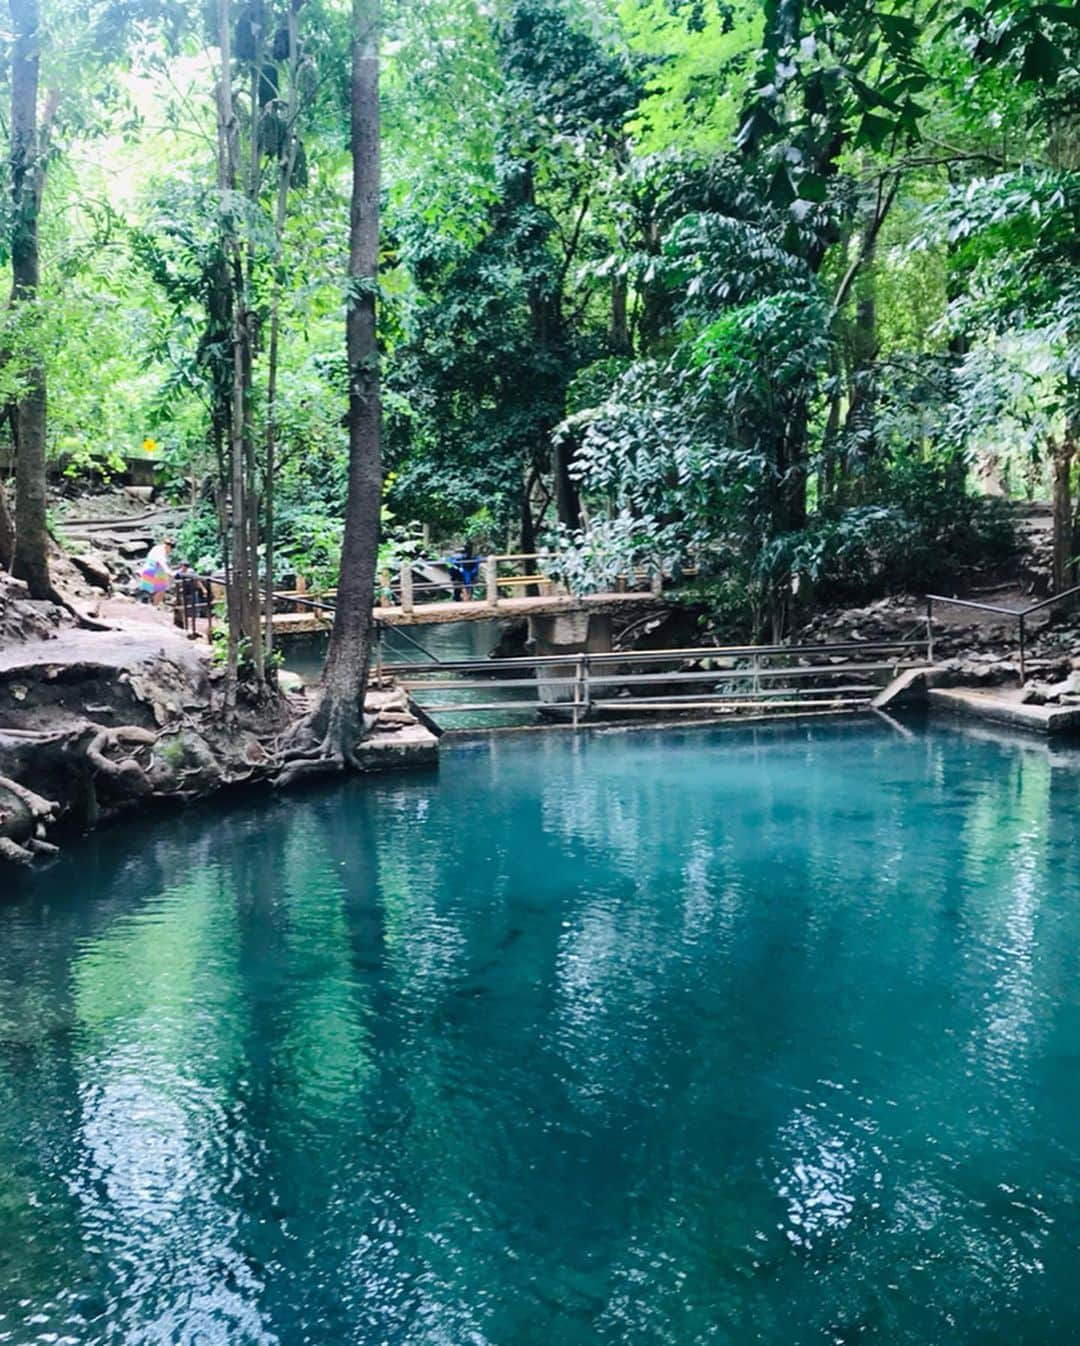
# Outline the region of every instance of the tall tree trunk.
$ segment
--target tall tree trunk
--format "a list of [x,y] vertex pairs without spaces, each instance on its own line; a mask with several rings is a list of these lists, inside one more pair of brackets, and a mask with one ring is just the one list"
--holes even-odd
[[521,498],[519,518],[520,551],[525,554],[533,554],[537,550],[536,526],[532,510],[532,489],[539,472],[534,466],[525,476],[525,484]]
[[834,354],[831,360],[830,376],[833,386],[829,399],[829,407],[823,432],[817,472],[817,491],[819,508],[826,508],[833,502],[839,483],[841,465],[838,450],[843,396],[840,363]]
[[11,509],[8,505],[8,494],[4,487],[4,483],[0,481],[0,568],[7,572],[11,567],[12,561],[15,557],[15,521],[11,516]]
[[265,535],[264,604],[265,649],[268,666],[273,650],[275,483],[277,436],[277,395],[282,295],[284,281],[283,246],[289,194],[295,171],[299,143],[296,126],[299,104],[299,38],[298,3],[290,3],[287,14],[289,94],[286,109],[286,139],[279,155],[275,219],[275,267],[271,304],[266,400],[263,506]]
[[[238,189],[240,141],[232,85],[232,18],[230,0],[218,0],[220,63],[218,86],[218,186],[222,195],[223,251],[227,260],[225,270],[231,290],[231,395],[228,408],[228,459],[231,501],[230,535],[227,598],[229,625],[227,699],[235,701],[241,643],[245,644],[257,683],[263,681],[263,651],[259,622],[260,609],[257,560],[257,509],[253,465],[254,453],[251,420],[252,353],[252,317],[248,300],[248,283],[244,249],[236,227],[233,208],[225,208],[225,197]],[[251,133],[257,141],[257,111],[253,110]],[[249,195],[258,188],[247,182]]]
[[777,516],[777,532],[799,532],[806,526],[807,512],[806,490],[807,486],[807,449],[809,434],[809,407],[805,399],[801,398],[792,403],[789,410],[788,421],[778,456],[778,466],[780,474],[780,487]]
[[558,520],[568,528],[577,529],[581,526],[581,505],[579,493],[570,471],[576,446],[572,435],[559,435],[554,438],[551,453],[552,469]]
[[609,339],[613,352],[618,355],[628,356],[632,354],[632,342],[628,312],[628,288],[626,276],[616,274],[612,277]]
[[859,433],[861,454],[867,455],[874,452],[873,434],[874,430],[876,393],[874,382],[874,365],[878,355],[876,290],[874,266],[875,236],[871,235],[864,245],[864,266],[858,283],[859,291],[851,337],[851,366],[849,376],[849,400],[845,428],[845,438]]
[[[38,219],[41,172],[38,138],[38,96],[40,57],[40,29],[38,0],[9,0],[15,36],[12,54],[11,85],[11,143],[10,160],[12,215],[11,225],[12,307],[36,304],[39,280]],[[49,578],[45,463],[46,425],[46,374],[38,352],[31,352],[16,410],[17,440],[15,531],[12,572],[26,581],[34,598],[45,599],[54,594]]]
[[354,748],[363,731],[363,706],[367,682],[382,490],[380,439],[381,418],[376,320],[376,292],[379,239],[379,0],[353,0],[353,25],[351,91],[351,151],[353,175],[350,219],[346,346],[349,375],[349,474],[341,565],[334,622],[313,725],[323,739],[323,752],[343,763],[354,763]]
[[[228,487],[231,497],[231,511],[223,511],[227,531],[222,537],[226,576],[226,608],[228,627],[227,665],[227,701],[235,702],[239,655],[239,639],[242,623],[242,605],[241,588],[243,565],[237,566],[237,536],[242,537],[243,501],[242,472],[237,483],[238,447],[236,440],[236,417],[234,409],[238,374],[235,303],[230,239],[222,238],[222,284],[229,296],[230,376],[222,381],[222,393],[228,390],[221,409]],[[235,189],[236,127],[232,95],[232,23],[229,0],[218,0],[220,67],[217,97],[218,187],[222,197]]]
[[1071,473],[1075,448],[1071,435],[1067,432],[1060,442],[1052,443],[1053,467],[1052,523],[1052,552],[1053,590],[1059,592],[1068,587],[1072,583],[1073,527],[1071,493]]
[[14,524],[10,511],[7,498],[7,493],[1,480],[0,482],[0,568],[10,570],[12,564],[14,551]]

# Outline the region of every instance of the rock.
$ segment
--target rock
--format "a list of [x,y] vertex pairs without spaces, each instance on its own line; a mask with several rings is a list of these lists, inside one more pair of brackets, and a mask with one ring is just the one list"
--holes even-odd
[[112,586],[111,574],[103,558],[92,552],[87,552],[80,555],[70,554],[69,559],[72,565],[89,584],[107,593],[111,592]]
[[287,693],[300,692],[304,690],[305,684],[303,678],[298,674],[290,670],[279,668],[277,674],[277,682],[280,690]]
[[417,723],[416,717],[407,712],[382,710],[379,714],[377,722],[379,729],[397,727]]

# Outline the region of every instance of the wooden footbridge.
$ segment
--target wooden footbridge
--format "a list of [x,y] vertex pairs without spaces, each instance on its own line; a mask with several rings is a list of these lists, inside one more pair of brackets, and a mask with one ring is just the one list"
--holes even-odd
[[[422,560],[405,563],[395,577],[385,571],[379,578],[374,619],[383,628],[511,618],[529,618],[581,613],[634,615],[662,605],[661,578],[641,571],[618,578],[612,591],[573,596],[545,572],[546,553],[517,553],[477,558],[477,573],[472,583],[454,577],[447,562]],[[336,590],[314,592],[301,582],[296,588],[275,593],[274,633],[285,637],[323,633],[332,623]]]
[[[936,608],[947,606],[1017,623],[1019,689],[979,712],[1016,722],[1036,718],[1041,732],[1077,731],[1080,709],[1029,707],[1023,693],[1026,674],[1043,665],[1026,654],[1027,624],[1052,606],[1080,596],[1080,585],[1020,609],[945,595],[927,595],[925,619],[897,639],[797,645],[755,645],[624,651],[611,649],[611,617],[644,607],[643,617],[664,605],[658,577],[639,574],[620,578],[611,592],[571,596],[554,583],[537,555],[488,556],[470,582],[433,562],[411,562],[395,580],[383,573],[375,616],[378,638],[372,685],[394,683],[410,697],[411,707],[437,733],[441,727],[434,717],[524,713],[577,728],[589,720],[639,718],[754,719],[876,711],[907,701],[917,683],[927,700],[986,701],[986,694],[934,685],[918,671],[933,672]],[[423,658],[405,663],[387,663],[383,635],[390,627],[527,617],[537,652],[525,658],[440,661],[409,637]],[[333,618],[335,592],[313,593],[300,586],[275,594],[274,634],[306,634],[327,631]],[[189,610],[185,593],[178,596],[178,623],[195,636],[200,619],[210,626],[216,600],[225,595],[217,580],[196,580],[202,595]],[[607,619],[593,631],[592,615]]]
[[[590,620],[642,616],[663,606],[659,578],[640,573],[620,578],[612,591],[582,595],[566,594],[545,572],[542,555],[517,555],[485,557],[472,584],[433,562],[411,562],[395,577],[380,575],[379,604],[374,613],[379,637],[372,674],[379,685],[389,676],[408,694],[415,710],[437,731],[439,717],[496,713],[536,716],[578,727],[590,720],[666,716],[699,718],[831,714],[868,710],[884,686],[909,669],[927,666],[929,630],[891,641],[796,645],[724,646],[628,651],[611,650],[611,622]],[[388,663],[382,634],[390,629],[427,624],[514,618],[534,619],[537,652],[525,658],[439,661],[418,645],[419,660]],[[333,622],[335,591],[313,592],[302,584],[276,594],[275,637],[324,633]]]

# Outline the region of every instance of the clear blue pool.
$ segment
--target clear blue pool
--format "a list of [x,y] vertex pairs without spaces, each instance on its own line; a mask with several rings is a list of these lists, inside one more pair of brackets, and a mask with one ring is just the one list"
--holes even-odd
[[705,733],[537,735],[448,752],[438,775],[366,781],[119,828],[73,846],[48,872],[7,884],[0,906],[0,1342],[180,1346],[728,1346],[874,1342],[897,1346],[1065,1346],[1080,1339],[1080,765],[1075,754],[942,728],[905,736],[878,724]]

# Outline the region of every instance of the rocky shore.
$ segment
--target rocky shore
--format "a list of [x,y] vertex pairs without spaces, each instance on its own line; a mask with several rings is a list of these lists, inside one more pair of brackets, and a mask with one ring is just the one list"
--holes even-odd
[[[110,616],[107,629],[83,630],[64,607],[30,600],[23,585],[0,573],[0,860],[26,863],[55,849],[54,838],[87,830],[107,820],[156,805],[179,805],[206,797],[225,787],[275,782],[282,769],[283,741],[309,705],[302,687],[226,707],[223,674],[213,666],[209,649],[165,623]],[[436,739],[410,712],[405,695],[392,685],[372,689],[366,711],[371,731],[360,756],[370,770],[434,761]]]

